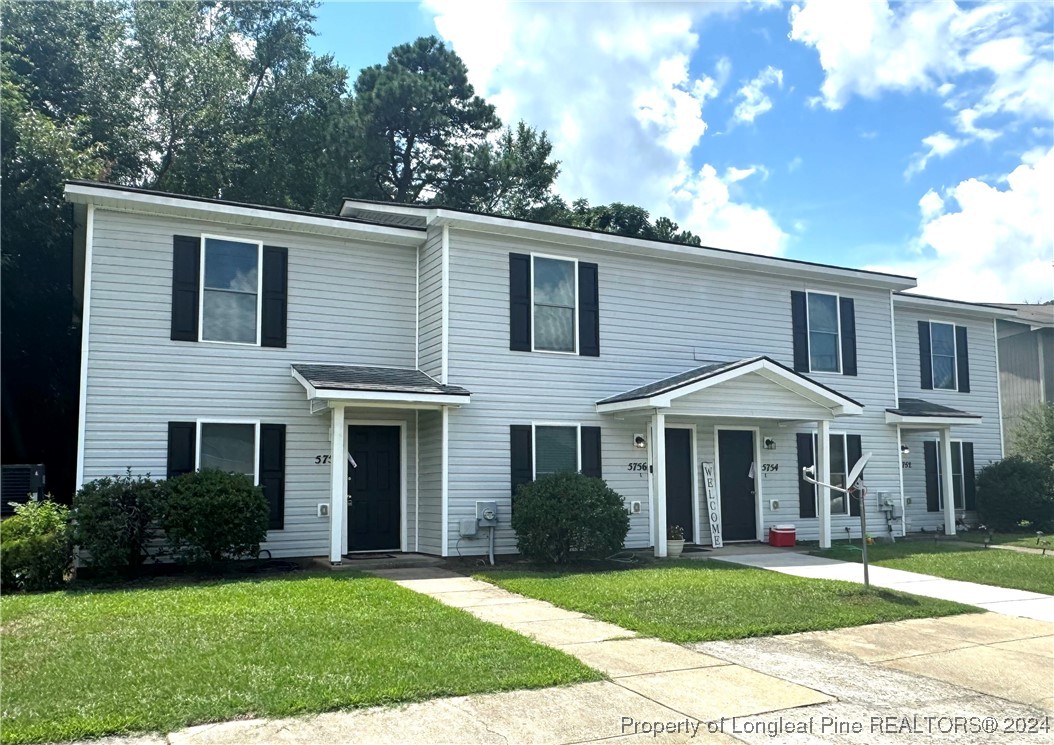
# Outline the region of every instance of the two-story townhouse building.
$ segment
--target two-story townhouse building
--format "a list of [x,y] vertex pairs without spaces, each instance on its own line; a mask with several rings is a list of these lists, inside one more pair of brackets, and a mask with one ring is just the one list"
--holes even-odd
[[262,486],[272,509],[266,548],[275,556],[327,556],[336,563],[351,552],[384,550],[449,555],[484,553],[483,533],[471,536],[479,503],[497,502],[497,552],[516,551],[510,520],[515,487],[544,473],[568,469],[602,477],[624,497],[632,522],[626,545],[666,554],[667,526],[680,524],[693,544],[764,540],[772,525],[792,523],[801,538],[821,541],[860,535],[859,501],[802,480],[801,468],[814,465],[820,482],[841,485],[862,453],[871,453],[865,472],[867,532],[879,537],[919,529],[955,531],[956,517],[971,510],[973,469],[1002,456],[994,322],[1010,310],[902,295],[916,283],[909,277],[646,240],[432,207],[345,200],[339,215],[320,215],[72,181],[65,194],[75,207],[85,271],[78,483],[122,471],[172,476],[206,466],[249,473]]

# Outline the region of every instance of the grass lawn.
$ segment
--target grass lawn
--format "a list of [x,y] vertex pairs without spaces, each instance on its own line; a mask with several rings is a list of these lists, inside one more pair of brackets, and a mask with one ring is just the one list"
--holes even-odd
[[488,691],[547,686],[600,679],[600,675],[571,657],[381,579],[347,574],[299,573],[264,579],[146,584],[130,589],[5,596],[0,601],[3,697],[1,741],[5,744],[89,737],[126,731],[169,731],[189,724],[255,716],[276,716]]
[[679,643],[791,633],[969,612],[977,609],[962,605],[881,590],[866,591],[854,583],[806,579],[709,560],[685,560],[665,562],[643,568],[596,572],[584,571],[544,572],[488,571],[476,576],[511,591],[547,601],[564,608],[578,611],[647,635]]
[[[949,543],[925,541],[903,541],[893,544],[875,544],[868,547],[869,561],[875,565],[995,586],[1050,594],[1054,594],[1054,555],[1043,555],[1005,550],[966,547]],[[838,545],[829,550],[812,552],[816,555],[842,560],[859,562],[862,558],[859,549]]]
[[[993,533],[991,544],[996,545],[1006,545],[1037,549],[1047,548],[1049,554],[1054,546],[1054,536],[1048,534],[1037,536],[1035,531],[1030,532],[1000,533]],[[984,545],[987,534],[979,531],[958,532],[954,539]]]

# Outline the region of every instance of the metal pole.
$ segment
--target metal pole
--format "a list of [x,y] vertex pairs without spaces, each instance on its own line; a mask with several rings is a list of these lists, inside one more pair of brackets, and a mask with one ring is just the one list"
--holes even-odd
[[867,539],[866,516],[866,490],[863,486],[853,489],[856,493],[853,498],[858,498],[860,503],[861,538],[862,542],[862,559],[865,590],[869,588],[868,545]]

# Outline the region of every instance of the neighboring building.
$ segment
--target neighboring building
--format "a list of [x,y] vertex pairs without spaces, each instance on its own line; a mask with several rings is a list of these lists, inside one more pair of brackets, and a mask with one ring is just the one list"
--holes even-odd
[[486,540],[461,536],[463,523],[474,524],[481,501],[498,503],[497,551],[516,551],[510,520],[512,491],[541,473],[569,468],[602,477],[624,497],[632,520],[626,546],[665,553],[668,524],[682,525],[690,542],[764,540],[771,526],[793,522],[800,538],[821,541],[860,535],[859,503],[803,481],[800,468],[813,465],[824,483],[844,483],[854,462],[867,451],[867,532],[877,536],[927,529],[954,532],[956,516],[971,511],[973,471],[1002,453],[994,323],[1014,311],[901,294],[916,285],[910,277],[652,241],[439,208],[346,200],[337,217],[73,181],[65,195],[75,205],[85,274],[78,483],[123,471],[175,475],[208,465],[251,473],[263,487],[273,511],[265,547],[277,556],[328,556],[336,562],[349,551],[396,550],[445,555],[485,553]]
[[1054,401],[1054,304],[1011,304],[1017,312],[1017,318],[998,320],[998,335],[999,365],[1004,433],[1011,434],[1018,424],[1023,413],[1037,406]]

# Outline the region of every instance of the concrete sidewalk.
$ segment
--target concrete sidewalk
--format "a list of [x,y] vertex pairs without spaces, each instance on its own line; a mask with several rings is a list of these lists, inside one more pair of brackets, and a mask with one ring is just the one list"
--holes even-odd
[[[963,581],[945,579],[928,575],[873,565],[869,567],[869,582],[874,586],[933,598],[953,601],[978,607],[996,613],[1054,623],[1054,596]],[[863,583],[863,564],[814,556],[794,551],[769,551],[725,555],[717,553],[700,554],[698,558],[706,558],[749,566],[807,578],[838,580]]]

